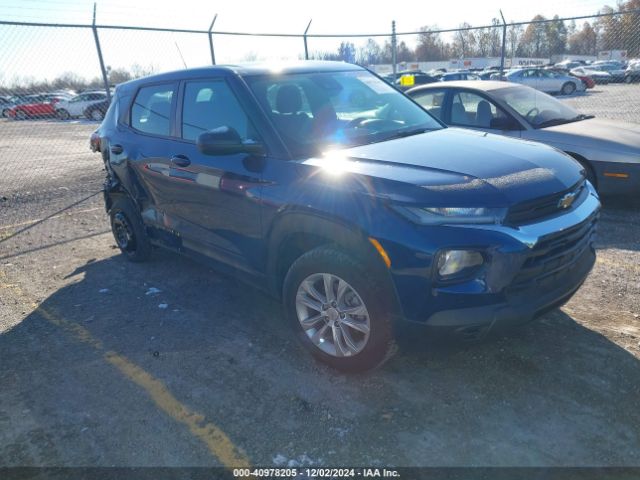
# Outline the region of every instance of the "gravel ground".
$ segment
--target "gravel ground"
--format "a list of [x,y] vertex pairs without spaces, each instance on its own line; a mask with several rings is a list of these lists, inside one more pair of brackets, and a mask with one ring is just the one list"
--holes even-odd
[[[133,265],[120,258],[110,235],[99,192],[103,174],[98,156],[87,153],[87,138],[95,125],[88,122],[0,122],[0,466],[22,465],[39,466],[205,466],[238,464],[244,461],[254,465],[533,466],[640,466],[640,242],[640,209],[627,201],[606,200],[599,231],[597,264],[581,290],[565,307],[513,332],[475,344],[417,339],[382,369],[365,375],[343,376],[315,363],[296,343],[285,328],[279,305],[255,290],[174,254],[156,255],[149,264]],[[637,86],[610,85],[566,100],[584,111],[615,115],[624,110],[626,119],[640,122],[640,108],[631,108],[628,101],[638,101]]]

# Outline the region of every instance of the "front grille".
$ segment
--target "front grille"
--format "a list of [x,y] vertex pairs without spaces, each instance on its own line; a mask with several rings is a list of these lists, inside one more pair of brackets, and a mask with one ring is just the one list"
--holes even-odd
[[535,222],[565,210],[558,204],[564,196],[573,192],[576,196],[571,208],[576,206],[583,201],[585,196],[588,192],[584,181],[580,181],[579,183],[566,190],[550,195],[538,198],[531,201],[523,202],[513,206],[509,210],[505,219],[505,224],[512,226],[517,226]]
[[568,229],[542,237],[532,250],[522,266],[521,270],[516,276],[510,288],[510,293],[531,289],[545,289],[545,287],[553,287],[559,278],[564,275],[592,249],[595,235],[598,213],[594,214],[584,221]]

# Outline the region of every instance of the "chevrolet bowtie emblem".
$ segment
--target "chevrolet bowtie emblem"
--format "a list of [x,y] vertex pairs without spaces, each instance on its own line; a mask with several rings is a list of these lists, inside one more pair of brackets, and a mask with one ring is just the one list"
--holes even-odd
[[572,192],[566,194],[559,200],[557,205],[559,209],[566,209],[570,207],[574,201],[576,196],[576,194]]

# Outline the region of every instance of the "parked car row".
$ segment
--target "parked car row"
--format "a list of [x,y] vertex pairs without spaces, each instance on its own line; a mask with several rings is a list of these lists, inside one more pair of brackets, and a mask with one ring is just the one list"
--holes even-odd
[[106,93],[102,91],[89,91],[76,95],[63,91],[56,92],[8,97],[0,97],[0,110],[3,117],[18,120],[46,118],[58,118],[62,120],[73,118],[84,117],[98,121],[103,119],[109,104]]

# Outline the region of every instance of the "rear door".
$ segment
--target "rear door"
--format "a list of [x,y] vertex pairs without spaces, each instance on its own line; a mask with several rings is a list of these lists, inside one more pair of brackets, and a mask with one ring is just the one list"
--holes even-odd
[[126,121],[128,125],[110,145],[110,153],[111,163],[121,176],[128,177],[131,170],[134,174],[130,187],[132,195],[141,202],[145,221],[157,227],[171,231],[179,231],[179,225],[175,218],[181,196],[181,185],[170,178],[171,154],[175,140],[174,127],[172,123],[172,113],[175,109],[178,85],[176,82],[144,85],[135,92]]

